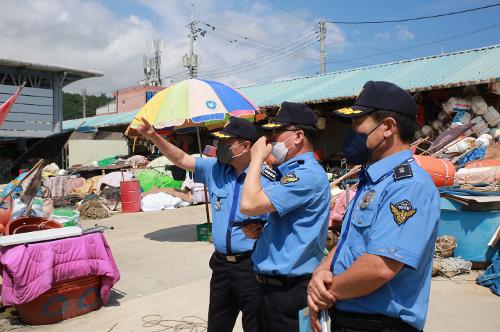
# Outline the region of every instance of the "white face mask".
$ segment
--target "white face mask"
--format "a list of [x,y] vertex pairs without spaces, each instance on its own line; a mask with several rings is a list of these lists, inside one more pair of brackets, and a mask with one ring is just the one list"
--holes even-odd
[[290,148],[287,148],[285,144],[290,138],[294,137],[294,133],[285,140],[286,141],[280,142],[273,142],[271,143],[272,147],[272,151],[271,153],[274,158],[278,164],[282,164],[284,162],[289,149]]

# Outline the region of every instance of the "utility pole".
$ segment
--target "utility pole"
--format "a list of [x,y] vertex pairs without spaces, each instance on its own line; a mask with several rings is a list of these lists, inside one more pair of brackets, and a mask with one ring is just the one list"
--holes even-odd
[[194,42],[196,38],[196,34],[198,31],[196,26],[198,24],[195,20],[195,4],[196,3],[192,2],[192,20],[189,25],[190,33],[190,48],[189,55],[185,55],[183,58],[183,63],[184,67],[188,68],[189,72],[189,78],[194,78],[197,76],[198,56],[194,52]]
[[320,20],[319,23],[320,44],[320,74],[325,74],[326,72],[326,53],[325,49],[326,29],[326,25],[324,20]]
[[84,88],[81,93],[82,93],[83,109],[83,118],[86,118],[86,89]]

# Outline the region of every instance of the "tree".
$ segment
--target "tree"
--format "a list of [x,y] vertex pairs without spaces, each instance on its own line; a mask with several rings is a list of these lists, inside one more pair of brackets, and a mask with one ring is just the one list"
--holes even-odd
[[[63,120],[67,120],[81,118],[83,117],[83,102],[81,94],[67,93],[65,92],[63,95]],[[94,116],[96,113],[96,109],[110,102],[114,98],[109,98],[104,94],[99,95],[101,96],[87,95],[86,100],[86,111],[87,117]]]

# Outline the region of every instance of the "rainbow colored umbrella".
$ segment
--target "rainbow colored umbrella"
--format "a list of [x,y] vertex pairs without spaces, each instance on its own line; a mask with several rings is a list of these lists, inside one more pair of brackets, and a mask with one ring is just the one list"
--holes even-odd
[[[257,121],[265,117],[248,99],[231,87],[219,82],[199,79],[189,79],[173,85],[159,92],[137,113],[126,131],[127,134],[134,135],[136,130],[142,123],[142,117],[147,120],[158,130],[170,130],[196,127],[198,142],[199,153],[202,154],[199,129],[200,125],[211,129],[223,125],[230,116],[241,117]],[[208,203],[205,203],[207,222],[210,223]],[[205,196],[208,194],[205,188]]]
[[147,119],[156,129],[173,128],[181,128],[197,126],[211,126],[223,123],[230,116],[243,117],[252,119],[256,116],[264,116],[249,100],[237,91],[229,86],[219,82],[199,79],[190,79],[177,83],[157,93],[136,115],[127,130],[127,132],[137,128],[142,122],[141,118]]

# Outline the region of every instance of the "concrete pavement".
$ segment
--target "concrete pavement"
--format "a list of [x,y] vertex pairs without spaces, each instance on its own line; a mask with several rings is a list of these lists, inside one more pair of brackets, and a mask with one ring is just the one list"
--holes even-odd
[[[114,226],[115,230],[105,232],[121,273],[121,279],[113,291],[110,303],[105,307],[89,314],[48,326],[25,326],[8,314],[0,315],[0,331],[82,331],[105,332],[160,331],[179,323],[164,321],[154,324],[161,320],[179,320],[183,317],[194,316],[185,319],[193,324],[203,325],[202,319],[206,319],[208,307],[210,270],[208,266],[208,260],[213,251],[212,244],[196,241],[195,225],[205,222],[203,205],[166,211],[131,214],[120,214],[97,222],[101,225]],[[486,288],[475,285],[473,275],[464,275],[451,280],[439,278],[433,279],[430,308],[426,331],[500,331],[500,297],[495,296]],[[83,221],[84,226],[91,227],[96,221]],[[240,318],[234,331],[242,331]]]

